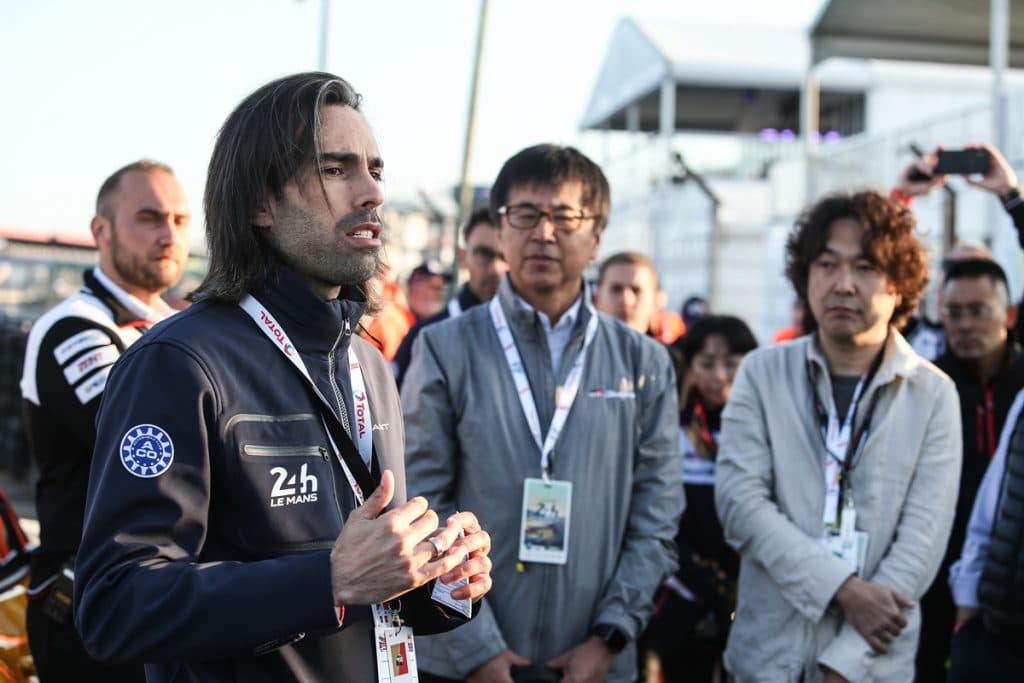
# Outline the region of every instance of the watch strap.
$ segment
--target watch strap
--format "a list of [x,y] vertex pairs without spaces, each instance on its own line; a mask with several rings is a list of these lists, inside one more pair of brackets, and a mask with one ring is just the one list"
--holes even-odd
[[612,624],[597,624],[591,631],[591,635],[599,637],[612,654],[616,655],[623,651],[629,643],[629,639],[624,631]]
[[1024,203],[1024,199],[1022,199],[1020,186],[1015,186],[1010,188],[1005,192],[999,195],[999,197],[1003,205],[1006,210],[1011,210]]

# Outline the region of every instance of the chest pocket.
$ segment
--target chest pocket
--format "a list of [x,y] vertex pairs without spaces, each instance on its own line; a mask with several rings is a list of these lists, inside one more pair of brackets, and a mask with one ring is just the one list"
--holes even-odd
[[233,417],[226,427],[227,460],[225,474],[233,479],[223,490],[233,491],[236,528],[228,531],[244,549],[258,557],[271,557],[290,551],[331,547],[341,529],[342,511],[335,478],[337,466],[328,448],[325,431],[320,416],[309,413],[278,415],[242,414]]

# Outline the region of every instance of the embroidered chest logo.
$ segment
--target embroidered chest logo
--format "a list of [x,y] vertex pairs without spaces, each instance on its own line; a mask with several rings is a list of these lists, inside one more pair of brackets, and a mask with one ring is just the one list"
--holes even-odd
[[174,450],[172,441],[167,433],[160,427],[149,424],[142,424],[131,428],[122,439],[120,446],[120,459],[125,468],[133,475],[142,478],[151,478],[159,476],[168,470],[173,460]]
[[302,464],[297,473],[284,467],[273,467],[269,473],[275,480],[271,491],[270,508],[315,502],[318,500],[318,478],[314,475],[308,473],[308,464]]

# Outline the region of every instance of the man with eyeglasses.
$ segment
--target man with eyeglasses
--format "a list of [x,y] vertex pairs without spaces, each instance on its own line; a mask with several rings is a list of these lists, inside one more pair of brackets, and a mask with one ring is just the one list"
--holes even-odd
[[581,275],[597,253],[610,208],[608,183],[599,167],[574,148],[540,144],[521,151],[504,164],[491,190],[491,208],[509,270],[492,302],[423,331],[414,346],[412,362],[402,390],[410,487],[442,514],[458,509],[474,511],[492,533],[495,587],[476,620],[446,636],[423,638],[418,651],[424,681],[498,682],[548,680],[629,682],[637,674],[634,640],[652,613],[652,597],[661,580],[675,568],[673,541],[684,500],[678,477],[682,466],[675,424],[677,409],[674,375],[667,352],[660,344],[594,310]]
[[[1024,199],[1021,186],[1013,167],[997,148],[990,144],[966,145],[965,149],[986,153],[989,160],[989,167],[984,174],[962,176],[966,183],[995,195],[999,200],[1017,232],[1019,244],[1024,248]],[[948,181],[949,175],[935,173],[941,146],[904,168],[891,195],[909,207],[916,198],[925,196]],[[945,340],[943,327],[930,322],[922,316],[913,318],[903,332],[910,343],[922,356],[934,361],[945,351]],[[990,257],[987,249],[982,244],[957,247],[944,259],[944,264],[957,258]],[[1015,330],[1019,338],[1024,336],[1024,321],[1018,317]]]
[[998,439],[1015,396],[1024,386],[1024,355],[1010,332],[1016,320],[1017,307],[1011,304],[1005,271],[993,260],[976,258],[947,262],[942,288],[941,316],[947,339],[947,350],[935,363],[954,380],[959,394],[963,435],[963,458],[958,500],[950,541],[938,575],[922,600],[922,632],[917,659],[917,681],[946,680],[946,667],[956,615],[953,597],[948,582],[950,565],[959,557],[966,535],[968,520],[979,487],[998,444]]
[[468,280],[460,289],[458,294],[440,312],[413,325],[397,350],[393,363],[393,367],[399,388],[402,384],[411,358],[413,343],[424,327],[458,315],[479,304],[490,300],[496,293],[500,282],[508,268],[500,247],[498,230],[492,222],[489,209],[485,207],[474,211],[461,232],[465,246],[459,250],[460,265],[468,271]]

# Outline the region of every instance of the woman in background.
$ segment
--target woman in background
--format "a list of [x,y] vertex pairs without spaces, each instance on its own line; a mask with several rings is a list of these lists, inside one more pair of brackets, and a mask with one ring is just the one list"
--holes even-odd
[[[715,509],[713,488],[721,415],[742,357],[758,345],[748,326],[737,317],[711,314],[696,321],[683,339],[683,353],[687,371],[686,382],[681,381],[680,443],[684,458],[682,481],[686,495],[686,507],[676,539],[680,569],[664,583],[656,599],[656,610],[642,643],[642,648],[660,662],[661,680],[670,683],[681,681],[706,682],[719,680],[722,671],[720,663],[735,603],[738,557],[726,543]],[[656,681],[655,666],[647,666],[648,681]]]

